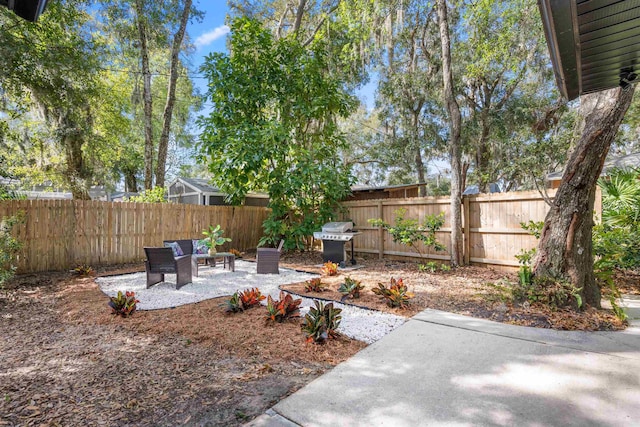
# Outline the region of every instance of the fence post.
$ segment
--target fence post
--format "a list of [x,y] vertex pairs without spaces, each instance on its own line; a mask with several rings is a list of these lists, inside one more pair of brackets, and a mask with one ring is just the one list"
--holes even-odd
[[600,186],[597,186],[596,188],[594,204],[594,213],[595,223],[599,224],[602,223],[602,192]]
[[463,253],[463,263],[467,266],[470,262],[470,251],[471,247],[470,238],[470,208],[469,195],[463,197],[463,224],[464,230]]
[[[384,253],[384,236],[385,232],[384,228],[381,226],[379,227],[378,236],[379,259],[383,259]],[[384,220],[383,215],[383,203],[380,199],[380,201],[378,201],[378,217],[382,220]]]

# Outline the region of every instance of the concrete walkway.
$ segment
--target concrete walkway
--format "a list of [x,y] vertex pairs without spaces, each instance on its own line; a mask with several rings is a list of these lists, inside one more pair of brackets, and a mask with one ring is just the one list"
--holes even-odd
[[631,326],[623,332],[567,332],[514,326],[432,310],[425,310],[394,331],[276,405],[265,414],[251,422],[249,426],[399,426],[631,426],[640,424],[640,299],[626,299]]

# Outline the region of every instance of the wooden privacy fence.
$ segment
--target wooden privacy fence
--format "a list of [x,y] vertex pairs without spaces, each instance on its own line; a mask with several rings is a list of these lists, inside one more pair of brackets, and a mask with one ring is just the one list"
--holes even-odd
[[202,232],[210,225],[220,224],[226,236],[233,240],[223,248],[235,248],[239,250],[254,249],[263,233],[262,225],[270,210],[263,207],[204,206],[181,204],[122,203],[91,201],[57,200],[0,201],[0,217],[13,215],[22,210],[25,214],[25,221],[16,227],[16,236],[24,245],[18,257],[18,273],[68,269],[80,264],[93,265],[103,265],[136,262],[144,259],[143,246],[162,246],[163,240],[178,239],[202,238]]
[[[463,214],[464,258],[466,263],[484,264],[504,266],[519,266],[514,256],[523,250],[534,248],[537,243],[536,238],[520,227],[520,222],[543,221],[549,208],[539,193],[534,191],[476,195],[463,197],[462,210]],[[408,247],[398,243],[394,243],[389,233],[382,229],[369,225],[368,218],[383,218],[387,223],[394,224],[396,210],[402,208],[406,209],[405,218],[412,218],[422,220],[427,215],[444,213],[445,224],[435,236],[446,248],[450,248],[451,219],[450,210],[450,200],[448,196],[404,199],[389,199],[346,202],[342,204],[347,210],[343,217],[351,219],[362,234],[354,238],[354,252],[379,254],[380,258],[386,255],[406,257],[419,257]],[[441,260],[450,260],[449,251],[439,252],[421,246],[421,250],[429,258]],[[596,215],[600,217],[601,207],[598,191],[596,199]],[[549,196],[553,197],[556,190],[550,190]]]

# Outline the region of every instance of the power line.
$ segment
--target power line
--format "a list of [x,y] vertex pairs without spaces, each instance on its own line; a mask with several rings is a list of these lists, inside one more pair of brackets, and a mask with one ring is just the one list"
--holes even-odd
[[[99,70],[114,72],[130,74],[138,74],[142,75],[144,73],[138,70],[124,69],[111,68],[103,67],[98,67]],[[207,77],[199,74],[192,74],[188,73],[186,74],[181,74],[178,76],[184,77],[204,79],[207,79]],[[154,72],[150,72],[150,75],[155,76],[163,76],[170,77],[170,73],[163,73],[156,71],[152,71]]]

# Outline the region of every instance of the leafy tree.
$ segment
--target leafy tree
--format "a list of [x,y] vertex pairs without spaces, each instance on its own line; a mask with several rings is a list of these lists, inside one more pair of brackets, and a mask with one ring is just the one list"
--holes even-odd
[[592,248],[593,209],[594,205],[596,183],[601,171],[607,153],[633,97],[634,86],[624,89],[619,88],[581,96],[580,112],[583,124],[581,135],[570,157],[552,206],[546,217],[538,247],[538,252],[533,271],[534,277],[543,281],[549,278],[553,280],[567,280],[576,288],[581,290],[582,300],[591,306],[600,307],[601,293],[595,281]]
[[335,154],[346,144],[336,124],[337,118],[347,116],[355,106],[355,100],[345,92],[340,81],[327,73],[326,52],[320,42],[311,44],[307,49],[293,35],[277,39],[257,21],[239,17],[231,23],[230,54],[215,53],[208,56],[202,69],[209,81],[207,97],[215,106],[210,116],[198,119],[203,131],[201,137],[201,159],[208,163],[214,182],[234,202],[240,202],[249,191],[267,190],[269,194],[272,212],[265,224],[265,236],[261,243],[275,244],[282,237],[286,238],[288,247],[303,247],[308,236],[332,216],[338,201],[348,194],[352,179],[349,171]]
[[[407,4],[401,3],[395,15],[393,4],[389,6],[382,31],[383,39],[383,52],[380,56],[378,69],[380,76],[377,103],[386,134],[385,143],[391,145],[397,163],[401,158],[416,176],[408,182],[426,183],[427,169],[424,159],[433,157],[434,149],[441,139],[438,133],[439,127],[436,123],[441,120],[444,113],[439,94],[440,86],[438,76],[441,66],[437,28],[433,21],[433,5],[421,2],[408,2]],[[425,196],[426,186],[420,186],[420,196]]]
[[130,197],[126,200],[130,202],[143,203],[167,203],[167,192],[166,188],[162,187],[155,187],[150,190],[143,190],[139,195]]
[[451,44],[448,7],[445,0],[437,0],[437,13],[440,32],[442,55],[442,63],[443,93],[449,116],[449,155],[451,166],[451,266],[456,267],[463,263],[462,218],[461,208],[463,184],[462,176],[461,151],[461,115],[460,108],[455,96],[453,86]]
[[[202,13],[192,6],[192,0],[166,0],[159,2],[153,2],[153,8],[147,0],[105,0],[102,10],[106,27],[114,31],[119,44],[117,48],[127,58],[135,61],[126,65],[136,69],[140,63],[142,83],[142,94],[138,93],[137,86],[133,86],[134,97],[140,98],[143,108],[142,117],[144,141],[144,189],[151,189],[154,184],[158,186],[164,186],[170,140],[175,136],[176,128],[173,124],[175,110],[183,107],[176,102],[176,98],[193,101],[192,88],[185,93],[186,86],[180,84],[180,80],[189,80],[185,75],[185,69],[178,55],[187,51],[184,42],[187,23],[194,19],[201,19]],[[153,99],[165,102],[162,110],[158,112]],[[158,90],[161,83],[163,91]]]
[[[70,0],[62,3],[53,2],[37,24],[22,21],[4,9],[0,9],[0,55],[4,59],[0,63],[0,87],[7,101],[3,106],[12,120],[22,122],[25,118],[39,124],[32,127],[23,127],[9,136],[13,158],[19,158],[21,153],[39,148],[39,157],[34,159],[39,169],[51,168],[48,174],[57,176],[73,194],[74,198],[88,198],[88,187],[93,183],[99,163],[93,155],[94,122],[99,96],[104,90],[100,77],[99,66],[105,48],[99,38],[92,37],[89,24],[90,18],[83,3]],[[30,164],[19,160],[18,164],[26,167],[21,171],[14,169],[12,175],[22,174],[27,177]]]
[[[530,128],[534,121],[531,113],[553,101],[554,91],[542,90],[552,77],[544,61],[548,59],[537,5],[531,0],[512,0],[499,2],[483,0],[471,3],[465,8],[459,25],[466,36],[457,40],[453,55],[463,72],[461,91],[464,98],[462,108],[466,111],[465,134],[467,149],[473,160],[473,174],[481,192],[488,192],[490,183],[499,181],[503,170],[516,159],[511,152],[513,146],[522,147],[528,139],[521,130]],[[520,130],[517,138],[511,137]]]

